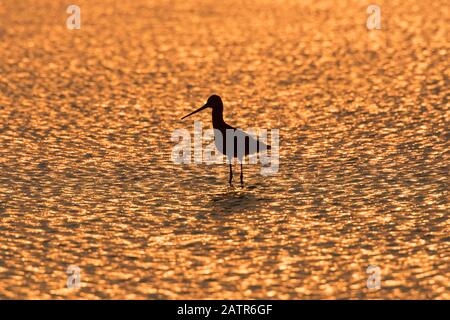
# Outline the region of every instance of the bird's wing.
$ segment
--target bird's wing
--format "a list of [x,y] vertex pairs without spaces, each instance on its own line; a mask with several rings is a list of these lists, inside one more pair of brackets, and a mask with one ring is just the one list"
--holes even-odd
[[240,130],[233,127],[226,123],[225,124],[225,129],[227,129]]
[[[271,146],[265,143],[255,135],[247,133],[240,129],[235,129],[235,136],[241,138],[241,139],[245,137],[245,143],[246,153],[261,152],[261,151],[270,150]],[[256,148],[256,150],[249,150],[253,148]]]

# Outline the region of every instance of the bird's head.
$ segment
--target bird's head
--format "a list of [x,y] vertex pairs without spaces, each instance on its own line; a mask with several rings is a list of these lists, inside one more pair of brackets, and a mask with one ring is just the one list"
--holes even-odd
[[211,95],[208,99],[206,105],[207,105],[213,108],[217,106],[219,106],[223,105],[222,101],[220,97],[221,96],[215,95]]
[[223,110],[223,104],[221,99],[220,96],[216,95],[211,95],[208,99],[205,105],[204,105],[198,109],[191,113],[181,118],[182,120],[190,116],[207,108],[217,109],[216,108]]

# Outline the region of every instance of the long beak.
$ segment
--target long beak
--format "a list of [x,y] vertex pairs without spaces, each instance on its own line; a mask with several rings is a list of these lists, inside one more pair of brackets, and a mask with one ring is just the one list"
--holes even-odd
[[181,118],[181,120],[182,120],[192,115],[205,109],[210,106],[207,105],[206,103],[205,105],[193,112]]

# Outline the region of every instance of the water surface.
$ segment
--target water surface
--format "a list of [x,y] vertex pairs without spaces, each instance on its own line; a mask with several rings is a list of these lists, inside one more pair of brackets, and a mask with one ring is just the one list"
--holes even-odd
[[[447,1],[377,1],[382,10],[382,30],[368,31],[366,25],[368,1],[213,0],[165,1],[76,1],[81,8],[81,30],[66,29],[66,1],[1,1],[0,7],[0,298],[136,298],[140,299],[217,298],[233,299],[256,298],[299,299],[322,298],[450,298],[448,173],[449,81],[449,14]],[[176,165],[171,161],[172,131],[178,127],[193,131],[193,120],[180,122],[180,117],[201,106],[212,92],[223,96],[226,121],[238,127],[280,128],[280,167],[277,176],[261,177],[258,165],[245,165],[245,189],[227,187],[227,165]],[[368,290],[366,269],[370,265],[381,267],[381,290]],[[81,290],[66,289],[68,265],[81,267]],[[210,113],[204,112],[194,117],[210,127]]]

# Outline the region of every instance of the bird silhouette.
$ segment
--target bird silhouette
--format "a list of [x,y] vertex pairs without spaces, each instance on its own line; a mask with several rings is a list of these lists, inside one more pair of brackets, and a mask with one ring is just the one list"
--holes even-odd
[[[214,130],[214,139],[217,150],[228,157],[230,171],[229,184],[232,185],[233,176],[232,167],[232,158],[238,158],[241,165],[240,182],[243,187],[243,168],[242,163],[244,157],[252,154],[271,149],[271,146],[266,144],[255,137],[239,129],[234,128],[225,122],[223,118],[223,102],[219,95],[211,95],[208,99],[205,105],[180,119],[182,120],[205,109],[210,108],[212,109],[212,122]],[[227,140],[227,136],[231,137],[232,134],[234,137],[234,141]]]

